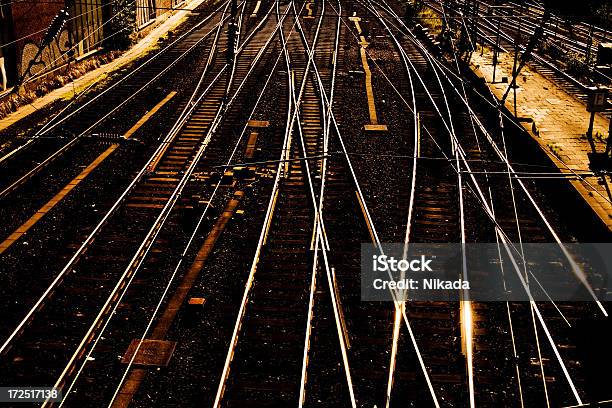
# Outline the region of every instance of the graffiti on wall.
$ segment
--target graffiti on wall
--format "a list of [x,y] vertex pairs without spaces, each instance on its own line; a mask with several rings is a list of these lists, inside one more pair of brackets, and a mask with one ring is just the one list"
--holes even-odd
[[[38,74],[46,72],[67,62],[68,58],[68,52],[70,48],[70,39],[68,29],[63,29],[58,37],[52,41],[49,46],[45,47],[40,54],[37,60],[32,66],[29,76],[34,76]],[[21,54],[19,70],[19,75],[22,76],[27,69],[30,63],[37,55],[40,49],[38,44],[32,42],[28,42],[23,47]]]

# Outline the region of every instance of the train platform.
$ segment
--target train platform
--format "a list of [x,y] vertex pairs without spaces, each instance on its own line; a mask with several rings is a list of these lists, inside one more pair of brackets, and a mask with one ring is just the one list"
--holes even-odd
[[[520,123],[538,143],[559,169],[563,173],[571,174],[589,172],[589,154],[592,150],[586,137],[589,124],[590,114],[586,110],[585,103],[567,92],[560,86],[539,73],[527,64],[521,72],[517,80],[516,101],[516,113],[514,109],[514,91],[509,92],[505,105],[509,112],[515,114]],[[605,225],[612,231],[612,187],[610,178],[603,176],[581,176],[581,178],[573,177],[569,181],[579,194],[589,205]],[[473,53],[470,67],[480,77],[485,79],[489,87],[498,99],[502,98],[512,79],[513,55],[504,53],[499,56],[494,83],[493,76],[492,52]],[[598,152],[604,152],[606,148],[606,139],[609,127],[609,119],[602,115],[596,113],[593,133],[595,146]]]
[[108,63],[88,72],[77,79],[35,100],[29,104],[21,107],[14,112],[4,118],[0,119],[0,132],[44,107],[58,100],[71,98],[88,87],[107,78],[111,74],[125,67],[150,52],[154,51],[159,40],[169,31],[174,29],[184,22],[190,14],[190,10],[209,0],[190,0],[180,10],[161,18],[157,26],[119,57]]

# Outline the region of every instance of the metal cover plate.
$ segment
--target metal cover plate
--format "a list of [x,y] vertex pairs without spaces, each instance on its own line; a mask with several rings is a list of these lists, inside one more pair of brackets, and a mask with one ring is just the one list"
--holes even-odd
[[[176,342],[171,341],[153,340],[148,340],[144,339],[134,360],[133,364],[139,365],[164,367],[168,365],[176,346]],[[133,339],[121,361],[122,363],[127,364],[129,363],[141,339]]]
[[386,125],[376,125],[368,124],[364,126],[365,131],[370,132],[386,132],[388,129]]
[[269,125],[269,121],[257,120],[249,120],[248,125],[249,127],[258,128],[267,128]]

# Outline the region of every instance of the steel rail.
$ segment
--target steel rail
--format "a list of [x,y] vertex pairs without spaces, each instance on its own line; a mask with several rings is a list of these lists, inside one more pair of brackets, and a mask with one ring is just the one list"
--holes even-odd
[[[246,283],[235,324],[233,330],[223,368],[221,374],[213,406],[216,408],[220,405],[225,389],[226,382],[229,375],[230,367],[234,352],[239,340],[239,333],[243,317],[246,313],[246,309],[250,293],[253,283],[261,251],[270,226],[270,222],[273,215],[281,177],[285,175],[285,166],[283,162],[279,162],[270,197],[267,207],[263,225],[260,233],[258,242]],[[281,158],[285,157],[290,148],[291,141],[290,137],[295,119],[295,113],[292,114],[292,98],[293,74],[288,70],[288,103],[287,120],[283,144],[281,151]],[[282,32],[283,28],[283,24],[286,18],[289,6],[287,6],[283,15],[277,13],[278,23],[273,35],[275,35],[277,31]],[[277,1],[276,6],[278,11],[279,6]],[[290,33],[293,32],[293,25]]]
[[[450,72],[451,75],[456,76],[455,74],[446,67],[438,62],[434,57],[430,56],[428,51],[426,49],[416,38],[412,33],[410,33],[413,39],[412,42],[422,49],[425,56],[427,56],[431,64],[436,64],[438,70]],[[486,130],[480,121],[475,114],[468,105],[468,109],[470,109],[470,114],[472,118],[478,125],[482,132],[490,138],[490,134]],[[467,103],[461,96],[459,92],[455,86],[454,86],[451,81],[451,85],[455,92],[459,95],[465,105]],[[537,278],[531,274],[534,279],[540,287],[546,294],[548,297],[548,294],[545,288],[543,288]],[[396,20],[403,26],[406,31],[410,31],[400,19],[396,14],[395,16]],[[520,179],[517,172],[513,171],[513,177]],[[572,258],[568,258],[574,269],[575,263]],[[470,174],[477,174],[477,172],[473,172],[469,170],[463,173]],[[567,321],[561,312],[559,308],[554,305],[563,318]],[[391,14],[394,13],[391,11],[387,11]],[[506,164],[506,161],[502,161],[503,164]],[[493,218],[491,221],[496,222]],[[449,78],[445,78],[449,81],[450,82]],[[549,297],[550,301],[554,303]],[[469,163],[469,160],[465,161]],[[605,314],[605,310],[602,309]]]
[[[30,320],[34,314],[44,303],[47,298],[61,282],[73,267],[80,257],[89,247],[103,226],[105,226],[109,219],[116,211],[133,189],[148,172],[147,171],[151,162],[155,159],[163,148],[163,143],[161,143],[132,181],[125,189],[121,195],[107,212],[82,244],[34,305],[29,311],[16,328],[0,347],[0,354],[6,352],[8,347],[12,341]],[[192,104],[191,110],[185,113],[177,122],[185,123],[190,113],[196,108],[197,104],[201,101],[216,82],[228,66],[225,65],[201,95],[196,102]],[[168,137],[172,137],[177,132],[172,132]],[[212,129],[217,126],[213,123]],[[228,104],[233,103],[233,98]]]
[[[210,127],[205,138],[181,179],[153,225],[129,264],[112,292],[108,297],[106,303],[100,310],[98,316],[92,324],[89,331],[83,338],[81,345],[75,352],[72,359],[66,367],[64,373],[68,372],[71,367],[72,363],[81,352],[82,348],[93,334],[93,329],[101,324],[101,319],[106,315],[112,316],[144,261],[161,229],[167,220],[183,189],[187,183],[216,131],[219,124],[225,113],[233,103],[238,94],[242,91],[244,85],[252,73],[263,53],[270,43],[274,36],[274,32],[253,60],[248,71],[233,96],[226,104],[222,102]],[[191,110],[186,113],[183,123],[186,123],[191,114],[204,98],[226,69],[229,64],[225,64],[215,79],[193,104]],[[56,382],[56,388],[61,384],[62,376]],[[105,319],[104,328],[108,325],[110,319]],[[112,304],[113,313],[109,313]]]
[[[413,128],[414,136],[413,140],[412,169],[406,226],[404,237],[404,243],[403,258],[407,257],[408,247],[411,241],[411,235],[412,221],[414,214],[414,204],[416,192],[417,162],[419,154],[420,136],[420,123],[415,91],[414,84],[411,71],[404,61],[404,65],[410,86],[410,93],[412,105],[413,123]],[[393,326],[392,345],[389,368],[389,372],[386,393],[385,407],[390,408],[395,369],[398,350],[398,345],[402,320],[402,315],[405,314],[406,306],[406,302],[402,301],[399,305],[396,302],[395,306]],[[402,291],[402,299],[406,292]]]
[[[75,352],[73,356],[56,382],[55,387],[60,387],[67,373],[71,371],[74,363],[92,337],[94,329],[101,326],[104,318],[104,328],[106,328],[115,311],[144,261],[158,235],[169,216],[181,193],[191,176],[216,131],[221,119],[242,89],[247,79],[251,74],[274,35],[273,33],[251,64],[248,72],[231,99],[226,104],[222,102],[204,140],[200,146],[195,156],[168,200],[137,251],[105,303]],[[184,115],[183,123],[186,123],[187,119],[227,68],[228,64],[225,64],[213,81],[208,87],[192,105],[191,109]],[[98,340],[102,335],[98,333]]]
[[[577,392],[574,384],[564,362],[540,312],[536,303],[532,301],[532,305],[535,309],[535,312],[547,336],[548,341],[554,352],[576,400],[580,402],[580,397]],[[507,249],[511,247],[514,251],[518,251],[510,242],[507,236],[496,220],[478,183],[472,173],[471,177],[482,207],[484,208],[486,213],[494,224],[497,231]],[[464,103],[473,116],[476,121],[487,136],[487,140],[493,145],[495,151],[499,153],[499,149],[491,137],[465,100]],[[577,267],[574,260],[560,241],[557,242],[572,265],[572,268]],[[523,277],[521,271],[515,267],[515,271],[523,283],[523,286],[531,300],[532,298],[528,286],[522,281]],[[427,56],[429,53],[419,41],[412,35],[411,40],[416,44],[420,44]],[[539,209],[533,200],[532,196],[526,191],[531,202]],[[607,315],[607,313],[599,301],[597,301],[604,314]],[[521,180],[518,180],[519,184],[526,190]],[[463,100],[458,90],[454,88],[459,97]],[[544,218],[547,227],[551,228],[547,220]],[[544,216],[540,209],[539,214],[542,218]],[[556,240],[559,237],[552,231]],[[513,170],[507,159],[505,160],[513,171]],[[503,160],[503,154],[499,157]],[[465,153],[460,149],[462,155]],[[443,74],[443,69],[439,71]],[[466,162],[469,172],[469,166]]]
[[[46,299],[61,282],[71,269],[80,257],[87,249],[94,239],[97,234],[115,212],[132,190],[147,172],[149,165],[158,155],[162,150],[164,146],[162,142],[150,157],[145,165],[134,178],[113,205],[102,218],[64,267],[18,325],[0,347],[0,355],[6,351],[10,343],[29,321],[39,307],[43,304]],[[185,122],[185,114],[176,121],[179,122]],[[213,85],[211,83],[208,89]],[[192,110],[195,105],[192,104]],[[218,76],[223,72],[221,71]]]
[[[347,150],[334,114],[331,111],[331,119],[341,145],[343,153],[351,174],[353,182],[356,188],[358,197],[363,205],[363,210],[366,221],[372,228],[372,232],[374,244],[383,255],[384,253],[375,225],[366,202],[359,182],[350,159],[350,154]],[[435,407],[440,408],[439,402],[426,366],[409,319],[404,308],[402,308],[402,318],[406,326],[420,366],[427,384],[429,392]],[[409,110],[411,110],[410,106],[404,99],[393,83],[379,66],[375,61],[372,62],[381,70],[386,80],[396,92],[400,98],[406,105]],[[395,290],[389,290],[395,304],[398,304],[400,297],[399,291]],[[352,32],[350,26],[341,18],[342,22],[357,40],[357,38]],[[390,273],[388,277],[393,278]]]
[[[524,406],[523,394],[515,339],[510,304],[506,300],[507,315],[513,350],[513,355],[515,363],[515,368],[521,408]],[[509,171],[508,173],[511,190],[515,218],[520,240],[520,228],[514,190]],[[495,208],[491,186],[489,179],[490,172],[485,172],[486,182],[492,214],[495,216]],[[504,146],[504,151],[506,152],[505,136],[503,118],[501,109],[498,109],[500,124],[500,131]],[[473,117],[470,114],[470,121],[479,152],[482,152],[480,142]],[[456,71],[459,76],[461,71],[454,45],[452,48]],[[461,82],[462,93],[466,101],[468,100],[465,84]],[[501,260],[501,249],[498,236],[496,233],[496,241],[498,253]],[[439,2],[445,21],[447,17],[444,5],[441,0]],[[500,264],[500,273],[504,276],[503,264]],[[524,260],[525,258],[521,242],[521,255]],[[545,388],[545,377],[542,375]],[[539,344],[536,331],[536,340]],[[540,359],[541,365],[543,361]],[[532,322],[534,320],[532,315]]]
[[[483,133],[496,154],[502,162],[507,164],[510,168],[513,174],[517,174],[507,157],[501,151],[489,132],[468,103],[463,97],[460,92],[444,72],[449,69],[435,59],[422,43],[415,36],[410,29],[406,27],[399,17],[395,17],[401,26],[403,26],[410,39],[422,52],[425,57],[429,60],[433,67],[439,71],[450,84],[452,89],[457,95],[466,107],[476,123]],[[562,243],[558,235],[529,191],[519,178],[519,184],[524,192],[527,196],[550,233],[559,245],[570,264],[575,275],[585,286],[593,298],[597,303],[603,314],[607,317],[607,312],[595,295],[591,287],[586,280],[586,277]],[[439,111],[430,93],[426,91],[432,103],[438,112],[441,119],[446,128],[450,132],[448,125]],[[460,150],[469,173],[472,173],[462,147]],[[421,77],[417,74],[419,79],[427,91],[427,88]],[[486,206],[486,200],[480,204]],[[460,146],[458,139],[457,144]],[[495,222],[493,218],[491,221]]]
[[[533,305],[536,309],[535,311],[538,318],[545,331],[550,345],[553,349],[568,383],[573,392],[576,399],[579,400],[580,398],[576,391],[574,384],[554,341],[538,308],[537,304],[534,301]],[[473,174],[470,174],[475,190],[476,195],[479,199],[480,204],[489,218],[493,223],[497,231],[503,239],[503,241],[515,251],[518,251],[510,242],[502,228],[497,222],[478,183],[475,179]],[[426,49],[410,31],[407,27],[406,29],[410,34],[411,41],[421,48],[425,56],[429,56],[430,61],[435,61]],[[438,109],[436,104],[427,90],[427,87],[423,84],[436,110]],[[443,123],[449,132],[448,126],[440,112],[439,115]],[[520,279],[524,278],[518,268],[515,270]],[[575,263],[576,262],[570,257],[568,259],[574,268]],[[531,296],[528,287],[524,284],[524,288],[529,296]],[[458,150],[463,157],[465,153],[462,148]],[[485,131],[487,130],[483,128],[488,140],[490,139],[490,135]],[[599,302],[600,307],[605,315],[608,315]],[[482,128],[482,124],[478,122],[478,118],[474,115],[477,122]],[[466,161],[465,164],[470,172],[469,166]],[[455,90],[461,99],[459,91],[455,89]],[[562,249],[566,248],[560,244]],[[467,105],[470,112],[471,108]],[[496,146],[493,141],[494,147],[498,147]],[[457,144],[460,148],[461,144]],[[400,24],[403,24],[400,19]],[[523,183],[519,180],[521,184]]]
[[[212,202],[216,196],[217,192],[221,185],[221,180],[219,180],[209,198],[206,206],[198,219],[187,243],[186,243],[180,258],[177,262],[159,301],[156,306],[140,339],[139,345],[132,356],[125,369],[119,384],[116,389],[115,396],[121,388],[129,371],[134,364],[134,360],[140,346],[148,334],[151,327],[168,293],[170,288],[180,269],[204,221]],[[243,139],[248,127],[248,122],[253,116],[263,96],[274,73],[280,59],[280,53],[266,80],[255,104],[246,122],[227,162],[225,166],[230,166],[240,144]],[[91,353],[95,350],[92,348]]]
[[[445,90],[436,70],[434,69],[436,80],[442,93],[442,97],[448,118],[448,121],[444,121],[449,134],[453,154],[456,164],[457,172],[457,181],[459,194],[458,198],[460,222],[460,232],[462,248],[462,275],[463,279],[468,280],[467,271],[467,263],[465,253],[466,233],[465,224],[463,190],[463,184],[461,168],[463,161],[468,158],[463,154],[458,154],[458,150],[461,149],[455,131],[452,119],[452,115]],[[460,314],[461,332],[463,343],[465,350],[468,379],[469,403],[471,408],[475,408],[475,402],[474,373],[473,364],[473,321],[471,305],[468,291],[461,291]],[[365,6],[373,15],[377,17],[384,27],[395,44],[396,48],[400,54],[407,70],[409,62],[419,78],[420,76],[409,59],[400,43],[387,24],[385,20],[375,7],[371,3]],[[442,120],[443,118],[441,112],[436,108]],[[422,80],[422,86],[426,87]]]
[[[142,70],[186,37],[191,34],[205,24],[223,8],[229,4],[229,0],[225,0],[215,11],[181,35],[150,58],[114,83],[90,100],[81,105],[76,109],[54,123],[53,123],[60,115],[64,113],[68,106],[57,114],[31,137],[27,141],[24,145],[22,145],[0,158],[0,164],[10,157],[14,155],[54,129],[114,89]],[[207,38],[208,32],[204,37],[197,42],[170,64],[166,68],[163,72],[167,72],[170,69],[186,56],[192,50],[204,40]],[[150,83],[150,82],[137,91],[129,99],[143,91]],[[115,108],[108,114],[103,117],[105,119],[118,109]],[[85,91],[79,95],[82,96]],[[121,104],[125,104],[124,100]]]
[[[559,75],[563,77],[575,86],[585,92],[588,90],[588,86],[579,81],[571,75],[559,68],[537,53],[533,51],[530,54],[533,59],[537,62],[544,65],[547,68],[552,70]],[[486,29],[496,32],[497,28],[493,23],[485,19],[484,21],[479,20],[477,23],[478,28],[484,35],[485,31],[482,27],[489,27]],[[503,30],[500,30],[500,36],[506,41],[510,43],[514,43],[514,38]],[[526,48],[525,46],[518,44],[519,51],[524,52]],[[526,32],[530,35],[533,35],[533,33]],[[487,37],[483,36],[481,37],[485,38]]]
[[[330,249],[326,237],[324,222],[322,211],[325,190],[326,164],[324,164],[321,176],[321,183],[318,200],[315,193],[308,159],[305,164],[308,183],[314,210],[314,241],[315,241],[308,310],[308,314],[305,334],[302,373],[300,389],[299,407],[303,407],[306,395],[305,390],[307,375],[308,354],[314,303],[314,293],[316,289],[316,273],[318,268],[319,248],[322,254],[333,311],[336,330],[340,347],[346,380],[352,407],[357,407],[347,350],[347,343],[340,316],[339,304],[337,299],[332,269],[329,264],[328,255]],[[326,151],[329,137],[329,130],[325,113],[326,109],[330,113],[333,102],[333,91],[337,65],[334,58],[332,73],[332,82],[329,97],[324,101],[326,94],[324,85],[319,75],[314,57],[321,25],[325,16],[325,1],[323,7],[312,46],[308,44],[304,29],[297,18],[297,26],[303,43],[306,56],[316,72],[320,100],[322,104],[321,110],[324,120],[324,151]],[[303,156],[308,156],[298,110],[298,129]],[[334,47],[334,52],[337,52],[339,39],[340,15],[338,14]],[[308,78],[308,72],[305,72],[304,78]],[[338,2],[340,10],[342,5]],[[290,64],[289,55],[287,59]]]
[[[118,394],[121,389],[137,355],[142,343],[148,334],[166,297],[169,292],[170,288],[178,274],[181,267],[186,259],[188,253],[202,225],[220,186],[222,181],[219,179],[209,198],[206,206],[199,217],[179,258],[154,310],[153,311],[144,330],[139,342],[124,370],[119,382],[108,406],[111,407]],[[233,159],[248,127],[248,121],[254,114],[275,70],[278,63],[278,58],[266,80],[255,104],[242,130],[225,165],[229,166]],[[86,363],[94,352],[97,345],[105,331],[110,319],[97,335],[97,337],[82,363],[78,371],[66,393],[68,396],[85,367]],[[269,13],[261,20],[264,21],[269,17]],[[111,315],[114,316],[114,309]],[[121,302],[120,298],[117,305]]]
[[[212,34],[215,29],[213,27],[200,39],[148,82],[112,109],[93,124],[65,144],[49,156],[44,160],[0,192],[0,199],[13,191],[26,181],[30,179],[55,160],[77,144],[81,137],[86,135],[99,125],[132,100],[153,83],[168,72]],[[188,32],[170,44],[154,57],[108,88],[105,91],[86,103],[44,132],[30,139],[23,145],[17,149],[20,149],[28,144],[38,140],[50,130],[54,128],[96,100],[107,92],[111,91],[116,86],[123,82],[164,52],[190,32]],[[229,17],[219,20],[218,27],[222,26]],[[15,152],[15,150],[4,157],[12,156]],[[203,25],[210,17],[201,22]],[[228,1],[225,6],[229,5]]]

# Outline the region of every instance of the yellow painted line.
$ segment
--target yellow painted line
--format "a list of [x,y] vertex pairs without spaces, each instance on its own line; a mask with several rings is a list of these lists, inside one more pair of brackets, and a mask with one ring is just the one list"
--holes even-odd
[[251,133],[248,140],[247,145],[245,152],[245,157],[251,159],[253,158],[256,146],[257,139],[258,137],[258,133],[256,132],[251,132]]
[[[52,198],[45,204],[32,216],[12,233],[10,236],[0,243],[0,255],[9,248],[61,201],[111,154],[118,148],[119,144],[112,144],[93,161],[78,175],[66,185]],[[141,118],[124,136],[126,139],[130,137],[177,93],[172,91],[166,98],[159,103],[150,111]]]
[[305,7],[308,11],[308,15],[303,18],[305,19],[314,19],[313,10],[314,3],[312,2],[310,2],[305,5]]
[[252,11],[251,17],[256,17],[261,5],[261,0],[258,0],[256,4],[256,6],[253,12]]
[[30,229],[48,212],[53,208],[98,166],[103,161],[119,146],[115,144],[112,145],[100,155],[76,177],[72,180],[58,193],[52,198],[24,223],[19,227],[6,239],[0,244],[0,254],[7,250],[16,241]]
[[349,16],[349,21],[350,21],[354,22],[358,33],[360,36],[362,33],[362,31],[360,25],[361,18],[356,16],[355,17],[355,12],[354,15],[350,17]]
[[[223,212],[218,218],[215,224],[208,234],[205,241],[200,248],[188,270],[169,301],[162,315],[147,340],[164,340],[186,299],[190,291],[203,270],[208,259],[213,250],[218,239],[235,213],[237,208],[244,196],[244,192],[238,190],[227,204]],[[118,394],[117,398],[112,405],[112,408],[125,408],[129,407],[133,397],[141,385],[148,370],[142,367],[133,368],[130,371],[128,378],[123,384]],[[141,347],[139,354],[143,351]]]
[[[374,125],[378,125],[378,121],[377,114],[374,99],[374,95],[372,85],[372,74],[367,60],[366,49],[362,43],[360,43],[361,48],[360,49],[361,59],[365,74],[365,81],[366,91],[368,102],[368,107],[370,119],[370,123]],[[363,39],[363,35],[359,38]]]
[[130,137],[141,127],[155,114],[176,95],[176,91],[171,92],[161,101],[142,117],[124,136],[127,140]]
[[359,35],[360,41],[359,43],[361,60],[365,75],[365,80],[366,92],[368,103],[368,107],[370,119],[370,124],[365,126],[365,130],[383,131],[387,130],[386,125],[379,125],[375,103],[374,93],[372,85],[372,75],[367,58],[366,48],[370,45],[362,34],[362,30],[360,26],[360,17],[350,17],[351,21],[353,21]]

